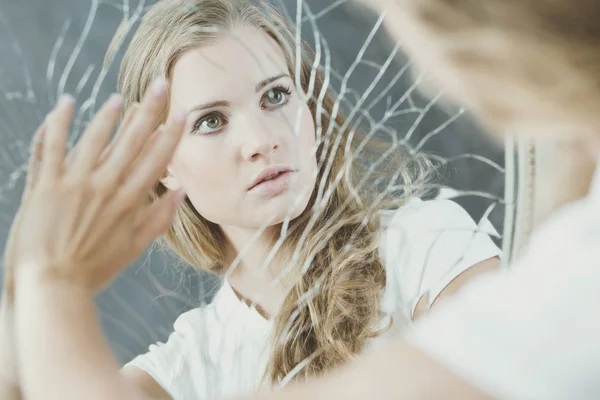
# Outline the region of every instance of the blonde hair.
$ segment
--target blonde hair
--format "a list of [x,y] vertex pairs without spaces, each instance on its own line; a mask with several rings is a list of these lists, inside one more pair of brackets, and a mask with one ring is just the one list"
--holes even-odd
[[[431,39],[443,44],[438,50],[450,65],[468,75],[483,73],[493,81],[500,76],[506,77],[548,104],[556,104],[556,112],[567,113],[574,119],[596,124],[599,104],[600,84],[600,2],[593,0],[570,1],[566,0],[485,0],[388,0],[402,7],[404,22],[416,26]],[[502,110],[494,110],[493,105],[486,109],[484,103],[482,113],[490,114],[497,121],[503,119]],[[483,102],[501,94],[480,88],[478,92]],[[512,97],[513,104],[520,99]],[[521,104],[522,108],[527,108],[527,104]],[[495,111],[501,112],[494,116]]]
[[[300,88],[308,93],[313,72],[314,90],[308,104],[318,130],[322,129],[324,141],[318,144],[317,160],[334,160],[331,172],[326,178],[326,187],[333,192],[322,204],[317,205],[317,189],[313,192],[306,210],[290,223],[287,236],[279,252],[289,259],[305,230],[310,230],[301,248],[300,264],[308,263],[309,268],[301,276],[294,276],[292,288],[274,321],[273,350],[266,375],[272,382],[280,382],[302,362],[307,363],[295,377],[315,375],[344,362],[360,352],[366,339],[377,334],[380,317],[379,297],[386,282],[385,269],[378,255],[379,231],[377,213],[385,203],[368,199],[351,184],[357,178],[355,169],[345,157],[344,148],[350,144],[351,128],[340,130],[347,120],[339,113],[333,117],[334,101],[319,70],[313,71],[313,57],[309,48],[303,44],[301,60],[295,60],[295,30],[273,9],[266,6],[257,7],[247,0],[164,0],[158,2],[145,16],[130,44],[122,62],[118,84],[126,110],[141,99],[154,77],[161,76],[170,78],[174,65],[182,54],[188,50],[218,40],[220,34],[240,25],[256,27],[263,30],[277,41],[285,53],[290,73],[293,77],[297,61],[301,63]],[[225,238],[219,226],[204,219],[196,210],[188,199],[178,210],[170,228],[163,239],[169,247],[194,267],[199,267],[223,276],[227,267],[224,260]],[[426,161],[418,156],[402,157],[398,163],[387,161],[404,185],[405,194],[415,194],[428,173]],[[107,59],[113,58],[124,32],[118,32],[107,55]],[[341,135],[343,139],[337,151],[328,147],[326,141]],[[158,182],[152,196],[155,200],[168,189]],[[321,163],[318,178],[322,180],[326,162]],[[402,198],[395,189],[396,205],[401,204]],[[306,296],[316,285],[319,289],[314,296]],[[333,180],[339,174],[343,179]],[[299,275],[300,266],[294,272]]]

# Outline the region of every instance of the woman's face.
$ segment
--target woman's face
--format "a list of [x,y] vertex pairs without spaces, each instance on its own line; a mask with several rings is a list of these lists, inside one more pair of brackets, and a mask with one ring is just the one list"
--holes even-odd
[[309,108],[296,91],[282,50],[278,44],[263,31],[250,27],[240,27],[223,36],[215,43],[189,50],[176,63],[172,72],[169,117],[177,110],[189,110],[185,134],[162,182],[171,190],[183,189],[199,213],[211,222],[221,225],[253,230],[282,222],[285,217],[295,218],[303,212],[310,198],[316,179],[315,132],[313,119]]

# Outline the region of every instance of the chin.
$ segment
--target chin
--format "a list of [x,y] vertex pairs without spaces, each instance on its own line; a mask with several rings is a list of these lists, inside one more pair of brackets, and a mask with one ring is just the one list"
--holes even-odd
[[297,206],[290,210],[288,203],[276,209],[271,208],[260,211],[260,215],[257,211],[252,220],[245,224],[245,227],[254,230],[265,228],[265,226],[273,227],[282,224],[287,218],[290,222],[301,216],[306,208],[306,204],[297,205]]
[[303,191],[299,193],[290,192],[289,195],[282,196],[278,199],[277,204],[273,204],[277,210],[273,210],[278,217],[276,224],[283,222],[287,216],[291,221],[303,214],[307,207],[310,199],[310,192]]
[[271,226],[279,225],[287,219],[291,221],[301,216],[307,209],[312,195],[315,188],[315,182],[311,182],[306,185],[302,185],[297,180],[296,184],[286,191],[263,201],[256,202],[252,202],[250,214],[252,219],[251,225],[256,228],[264,227],[266,223]]

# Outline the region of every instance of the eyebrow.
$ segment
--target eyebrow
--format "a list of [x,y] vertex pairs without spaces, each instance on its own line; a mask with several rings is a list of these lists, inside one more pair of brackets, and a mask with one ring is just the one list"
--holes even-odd
[[202,104],[199,104],[193,107],[188,110],[188,113],[190,113],[207,109],[219,107],[228,107],[230,106],[230,102],[226,101],[215,101],[206,103]]
[[[215,101],[207,103],[199,104],[194,106],[187,111],[190,113],[207,109],[221,107],[228,107],[232,104],[228,101]],[[272,77],[268,78],[261,81],[255,86],[255,91],[258,92],[266,86],[273,82],[278,80],[284,77],[289,77],[289,74],[283,73]]]
[[266,86],[275,81],[284,77],[289,77],[289,74],[285,73],[283,73],[276,76],[263,80],[256,85],[255,89],[256,93]]

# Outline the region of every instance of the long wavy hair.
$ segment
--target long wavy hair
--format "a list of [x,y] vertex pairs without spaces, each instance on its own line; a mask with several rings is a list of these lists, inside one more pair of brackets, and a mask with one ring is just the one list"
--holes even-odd
[[[307,100],[317,131],[317,157],[319,169],[316,187],[304,212],[289,223],[286,235],[278,252],[278,260],[284,259],[291,266],[290,290],[274,320],[274,330],[272,334],[272,352],[265,377],[277,384],[291,373],[297,378],[317,375],[350,359],[360,352],[366,339],[377,335],[380,330],[380,295],[386,284],[386,272],[378,254],[380,210],[386,205],[400,206],[407,195],[416,195],[429,174],[428,162],[416,155],[398,157],[400,148],[380,165],[403,189],[381,194],[382,181],[372,178],[360,190],[356,185],[370,165],[369,156],[381,156],[381,150],[362,150],[360,162],[347,156],[357,147],[360,137],[337,109],[332,93],[324,84],[322,71],[314,65],[314,56],[309,47],[302,43],[301,59],[297,59],[294,28],[275,9],[246,0],[163,0],[154,5],[144,17],[125,54],[120,69],[118,88],[124,99],[124,111],[141,100],[151,81],[159,75],[170,79],[175,64],[185,51],[218,41],[219,37],[238,26],[251,26],[262,30],[276,40],[285,53],[290,74],[294,76],[299,62],[300,80],[296,85],[310,95]],[[163,238],[164,243],[192,266],[224,276],[229,266],[225,262],[225,237],[219,226],[202,217],[188,199],[177,211],[170,228]],[[112,60],[126,31],[122,28],[115,36],[106,57],[107,62]],[[153,201],[165,193],[167,189],[159,181],[152,194]],[[325,192],[316,189],[324,179]],[[331,145],[337,138],[340,142],[337,148]],[[326,174],[328,161],[332,165]]]

